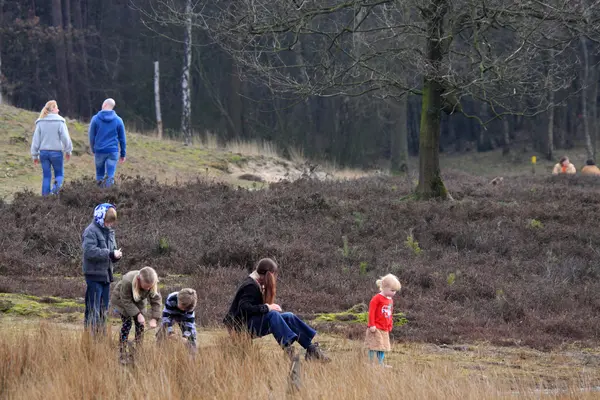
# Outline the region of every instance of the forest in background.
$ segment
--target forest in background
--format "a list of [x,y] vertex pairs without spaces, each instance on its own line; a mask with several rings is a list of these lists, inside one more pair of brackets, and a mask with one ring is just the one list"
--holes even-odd
[[[48,99],[58,99],[62,114],[69,117],[87,119],[99,109],[103,98],[116,98],[118,112],[130,127],[143,132],[153,131],[156,127],[154,95],[154,61],[159,61],[162,116],[166,137],[182,138],[182,72],[185,62],[185,42],[193,45],[190,59],[191,131],[200,138],[209,131],[224,142],[235,139],[261,139],[273,142],[282,148],[302,149],[306,157],[331,160],[341,165],[373,166],[391,158],[398,140],[406,143],[409,154],[418,155],[422,96],[408,93],[398,98],[368,92],[362,95],[313,96],[308,90],[303,97],[296,91],[286,93],[253,77],[246,65],[219,41],[210,29],[201,29],[201,23],[195,20],[190,39],[186,42],[186,25],[181,23],[191,2],[183,0],[148,1],[112,0],[101,1],[79,0],[0,0],[1,89],[4,99],[19,107],[38,111]],[[547,106],[532,112],[533,116],[513,115],[494,119],[494,106],[473,96],[460,97],[463,113],[442,114],[439,147],[442,152],[486,151],[501,147],[509,151],[537,151],[551,158],[559,156],[555,151],[571,148],[580,142],[587,145],[589,154],[594,156],[598,132],[598,45],[592,36],[582,36],[581,40],[557,41],[556,60],[562,53],[572,67],[561,72],[570,76],[561,80],[561,87],[549,87]],[[193,1],[194,18],[199,19],[211,5]],[[536,100],[520,96],[514,101],[529,102]],[[478,120],[491,122],[484,128]],[[303,54],[312,53],[307,45]],[[250,2],[241,0],[238,7]],[[492,39],[501,42],[502,36]],[[235,4],[224,0],[221,4]]]

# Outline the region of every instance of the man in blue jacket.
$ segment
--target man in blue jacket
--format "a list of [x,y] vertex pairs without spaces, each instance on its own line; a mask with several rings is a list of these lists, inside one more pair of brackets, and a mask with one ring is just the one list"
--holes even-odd
[[125,162],[126,156],[126,141],[125,128],[122,120],[113,109],[116,103],[111,97],[103,101],[102,110],[95,115],[92,119],[89,128],[89,136],[90,148],[95,157],[96,179],[99,185],[104,183],[108,188],[114,183],[117,161]]

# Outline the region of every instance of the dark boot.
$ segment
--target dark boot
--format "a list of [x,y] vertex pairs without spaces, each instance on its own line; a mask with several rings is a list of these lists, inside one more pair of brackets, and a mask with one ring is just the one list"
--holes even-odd
[[307,348],[305,357],[306,361],[319,361],[325,363],[331,362],[331,360],[324,352],[321,348],[320,349],[319,343],[313,343]]

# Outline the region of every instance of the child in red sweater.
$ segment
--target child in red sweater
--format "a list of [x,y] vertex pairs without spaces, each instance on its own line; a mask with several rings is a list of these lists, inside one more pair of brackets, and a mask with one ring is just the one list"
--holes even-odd
[[371,299],[369,307],[369,317],[368,326],[366,334],[365,344],[369,350],[369,358],[372,362],[376,354],[380,365],[384,365],[385,352],[391,350],[389,334],[393,326],[393,296],[401,289],[401,285],[396,276],[389,274],[376,281],[378,287],[381,291]]

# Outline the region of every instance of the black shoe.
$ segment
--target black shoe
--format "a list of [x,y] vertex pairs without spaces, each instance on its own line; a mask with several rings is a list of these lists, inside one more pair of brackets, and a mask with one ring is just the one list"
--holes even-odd
[[325,363],[331,362],[331,360],[324,352],[321,348],[320,349],[319,343],[313,343],[307,348],[305,357],[306,361],[319,361]]

